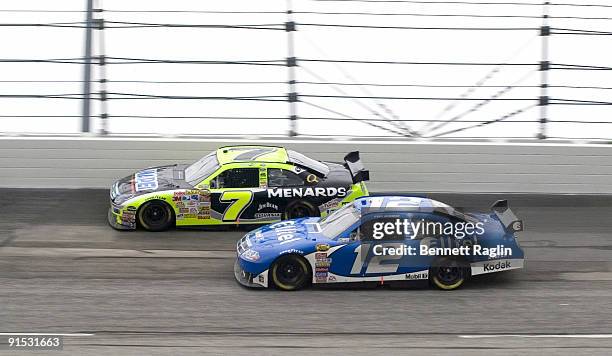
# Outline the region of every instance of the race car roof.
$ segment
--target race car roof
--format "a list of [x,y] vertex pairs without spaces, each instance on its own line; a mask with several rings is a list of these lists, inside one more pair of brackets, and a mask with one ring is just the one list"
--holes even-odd
[[362,215],[370,213],[399,212],[437,212],[467,221],[471,221],[475,219],[470,216],[465,214],[446,204],[426,197],[404,196],[384,196],[372,196],[364,197],[354,200],[355,207],[361,211]]
[[217,161],[222,165],[234,162],[241,162],[246,161],[280,163],[284,163],[288,161],[288,156],[285,148],[272,146],[255,146],[257,145],[250,146],[244,145],[246,146],[230,146],[222,147],[217,150]]

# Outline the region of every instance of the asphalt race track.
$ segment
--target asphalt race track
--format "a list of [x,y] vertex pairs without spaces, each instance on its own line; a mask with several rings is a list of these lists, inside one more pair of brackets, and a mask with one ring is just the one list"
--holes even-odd
[[[66,336],[64,351],[47,351],[42,354],[117,355],[121,354],[176,355],[227,354],[332,354],[497,355],[516,354],[539,355],[612,354],[612,197],[507,196],[515,213],[525,221],[526,229],[519,238],[527,254],[526,269],[475,280],[460,290],[448,292],[419,288],[397,290],[385,289],[312,289],[292,293],[250,290],[240,287],[233,278],[234,244],[244,231],[179,230],[166,233],[117,232],[106,224],[108,192],[100,190],[1,190],[3,204],[0,222],[0,332],[81,333],[94,335]],[[449,204],[486,209],[498,196],[434,195]]]

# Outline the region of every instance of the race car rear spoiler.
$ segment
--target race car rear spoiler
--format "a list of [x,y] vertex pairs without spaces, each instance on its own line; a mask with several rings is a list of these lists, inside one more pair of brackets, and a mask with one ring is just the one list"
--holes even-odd
[[352,177],[353,183],[357,183],[363,181],[369,181],[369,170],[365,169],[360,159],[359,151],[354,151],[347,154],[344,158],[345,163],[344,165],[350,172]]
[[498,200],[491,206],[491,210],[495,213],[508,232],[516,232],[523,231],[524,226],[523,221],[518,219],[509,207],[507,200]]

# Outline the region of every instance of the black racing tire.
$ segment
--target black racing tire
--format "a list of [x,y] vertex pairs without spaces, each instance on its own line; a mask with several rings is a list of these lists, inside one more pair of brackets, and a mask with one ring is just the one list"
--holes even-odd
[[284,255],[278,258],[273,264],[270,270],[270,279],[276,288],[285,291],[293,291],[301,289],[307,286],[311,282],[312,276],[311,269],[307,260],[301,256],[292,254],[290,255]]
[[313,217],[320,216],[318,209],[308,202],[304,201],[295,201],[290,203],[285,210],[285,219],[287,220],[300,218],[305,217]]
[[441,290],[454,290],[459,288],[466,282],[469,277],[470,273],[468,265],[463,261],[456,258],[442,257],[435,260],[429,271],[429,280],[431,285]]
[[142,207],[139,208],[137,215],[137,219],[139,226],[148,231],[158,232],[167,230],[174,225],[175,219],[174,212],[170,205],[162,201],[156,200],[146,202]]

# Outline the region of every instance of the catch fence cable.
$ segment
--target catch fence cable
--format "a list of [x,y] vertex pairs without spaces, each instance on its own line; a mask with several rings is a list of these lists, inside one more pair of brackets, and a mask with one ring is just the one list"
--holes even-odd
[[[389,122],[398,129],[402,130],[403,129],[396,124],[385,117],[377,111],[373,109],[366,104],[356,98],[351,98],[356,104],[364,109],[373,115],[378,117],[385,121]],[[311,70],[304,66],[300,66],[300,68],[310,75],[320,80],[325,80],[317,74]],[[344,96],[348,96],[348,93],[339,87],[334,85],[331,85],[332,88]],[[411,135],[413,133],[408,133]],[[299,95],[302,96],[304,95]]]
[[396,3],[419,4],[435,4],[450,5],[454,4],[465,5],[512,5],[535,6],[542,6],[542,3],[526,2],[496,2],[474,1],[438,1],[416,0],[312,0],[310,1],[325,2],[343,2],[366,3]]
[[471,108],[447,120],[443,123],[436,125],[428,130],[428,133],[434,131],[438,130],[443,127],[453,122],[460,120],[460,119],[481,109],[488,104],[498,99],[512,90],[516,88],[513,84],[518,84],[522,82],[534,74],[534,71],[529,71],[522,77],[512,84],[500,90],[494,94],[488,99],[476,104]]
[[[485,126],[503,121],[522,113],[539,105],[537,104],[533,104],[520,109],[519,109],[494,120],[484,122],[466,127],[456,129],[447,131],[430,136],[426,136],[429,138],[434,138],[460,132],[471,129]],[[531,122],[536,122],[535,120]]]
[[[298,81],[299,84],[318,85],[327,85],[350,86],[361,86],[384,87],[405,87],[428,88],[471,88],[475,86],[475,84],[468,85],[464,85],[424,84],[413,84],[405,83],[407,84],[396,83],[398,84],[390,83],[362,83],[332,82],[328,82]],[[506,87],[506,85],[480,85],[479,88],[502,88]],[[539,88],[539,85],[516,85],[515,88]]]
[[410,136],[406,133],[402,132],[379,125],[374,123],[373,121],[384,121],[382,120],[375,120],[359,119],[354,117],[323,106],[319,105],[306,101],[300,99],[300,102],[330,113],[332,113],[356,121],[362,122],[370,126],[374,127],[390,132],[394,133],[401,136]]
[[[390,121],[392,125],[402,131],[408,132],[412,136],[418,136],[418,132],[414,131],[406,124],[400,121]],[[357,81],[352,74],[339,63],[333,63],[334,67],[348,80],[354,83]],[[399,119],[398,115],[386,105],[378,100],[374,100],[375,104],[393,119]],[[303,36],[309,45],[324,56],[329,57],[328,53],[325,51],[306,35]],[[367,96],[374,96],[367,87],[360,86],[359,90]],[[337,91],[346,96],[346,92],[337,85],[331,85]],[[375,115],[387,120],[390,119],[384,115],[380,115],[378,111],[374,110]],[[327,81],[320,77],[318,79],[325,83]]]
[[[461,98],[466,98],[473,94],[477,89],[482,87],[500,72],[504,69],[504,67],[527,49],[533,42],[537,37],[533,35],[527,42],[522,45],[507,57],[503,64],[498,65],[493,68],[488,72],[472,86],[470,87],[459,96]],[[447,113],[453,110],[457,106],[459,102],[452,102],[441,110],[435,117],[435,119],[440,119]],[[423,126],[422,130],[428,130],[433,123],[428,123]]]

